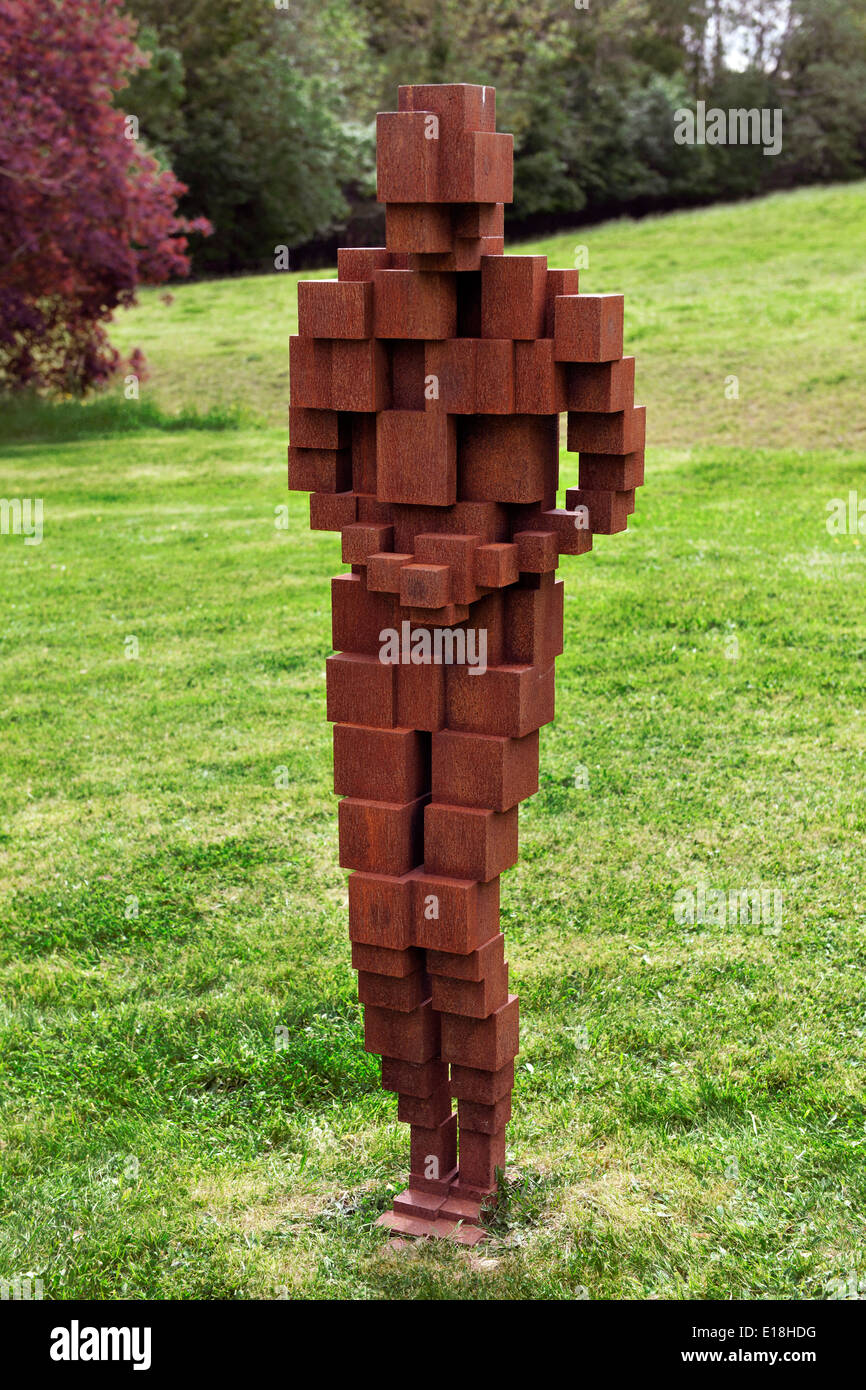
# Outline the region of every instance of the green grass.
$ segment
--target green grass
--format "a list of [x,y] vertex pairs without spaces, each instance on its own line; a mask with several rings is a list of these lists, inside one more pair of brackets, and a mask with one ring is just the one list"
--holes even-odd
[[[143,401],[21,408],[4,427],[2,494],[45,498],[44,543],[0,535],[3,776],[0,780],[0,1277],[36,1272],[50,1298],[820,1298],[851,1277],[866,1281],[864,1047],[864,538],[826,533],[826,502],[866,486],[856,368],[862,365],[862,306],[853,283],[864,185],[579,232],[543,246],[561,264],[576,241],[591,245],[589,288],[623,288],[651,426],[646,483],[626,535],[598,539],[590,556],[564,561],[567,649],[558,664],[556,723],[543,731],[541,791],[521,808],[521,864],[503,879],[503,926],[523,1019],[505,1201],[482,1254],[435,1246],[396,1254],[371,1222],[404,1182],[406,1135],[366,1053],[350,964],[324,701],[330,575],[340,570],[338,538],[308,531],[305,497],[288,497],[288,529],[274,525],[284,494],[284,432],[271,421],[282,393],[289,276],[181,287],[170,310],[149,296],[121,331],[147,348],[155,371]],[[785,896],[782,928],[676,924],[674,893],[702,882],[718,888],[777,887]],[[725,402],[719,382],[740,368],[741,400]]]
[[[637,357],[637,396],[651,405],[650,434],[655,445],[733,444],[760,448],[866,446],[866,414],[862,407],[862,344],[866,330],[866,294],[862,270],[862,248],[866,235],[866,185],[856,184],[777,195],[755,202],[583,228],[516,249],[547,254],[551,266],[572,266],[579,247],[586,247],[590,261],[579,282],[587,292],[626,292],[626,345]],[[120,319],[113,337],[124,352],[141,345],[150,363],[151,377],[142,390],[169,410],[235,402],[279,426],[285,423],[288,386],[288,334],[296,332],[296,281],[334,272],[281,273],[173,287],[168,306],[162,291],[144,291],[140,307]],[[726,378],[737,376],[739,397],[726,396]]]

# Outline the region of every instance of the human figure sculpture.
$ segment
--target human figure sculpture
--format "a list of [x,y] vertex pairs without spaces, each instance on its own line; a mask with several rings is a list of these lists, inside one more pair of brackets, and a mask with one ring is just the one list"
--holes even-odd
[[[644,473],[644,410],[633,405],[634,358],[622,356],[623,297],[579,294],[577,270],[548,270],[544,255],[503,255],[503,206],[512,196],[512,136],[495,132],[495,93],[491,87],[450,84],[400,87],[398,111],[377,116],[378,200],[386,204],[386,247],[340,249],[337,279],[299,282],[299,335],[291,340],[289,487],[310,492],[311,527],[341,532],[345,572],[332,580],[333,655],[327,661],[327,718],[334,723],[334,780],[339,802],[340,864],[349,871],[349,930],[368,1050],[382,1056],[382,1086],[398,1095],[398,1118],[410,1125],[410,1184],[380,1221],[395,1231],[482,1239],[482,1204],[494,1197],[505,1150],[518,1041],[518,1000],[510,991],[499,917],[499,875],[517,862],[517,804],[538,788],[539,728],[554,718],[554,659],[563,649],[563,584],[555,578],[560,555],[589,551],[593,534],[623,531]],[[567,448],[579,452],[579,483],[557,509],[560,414],[567,411]]]

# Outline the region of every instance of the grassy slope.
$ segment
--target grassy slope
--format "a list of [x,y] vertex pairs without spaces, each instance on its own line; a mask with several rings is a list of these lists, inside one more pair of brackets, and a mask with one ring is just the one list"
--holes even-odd
[[[866,426],[862,404],[862,342],[866,328],[862,249],[866,228],[866,197],[863,184],[774,196],[748,205],[721,206],[637,222],[619,221],[558,236],[518,249],[546,253],[552,266],[572,265],[577,245],[588,247],[589,267],[581,272],[581,287],[588,292],[626,291],[626,343],[637,356],[637,394],[652,405],[651,436],[655,445],[719,442],[758,447],[864,445]],[[115,339],[122,349],[143,345],[154,373],[146,392],[168,407],[238,400],[277,424],[284,424],[288,377],[287,331],[296,332],[296,275],[274,275],[175,287],[168,307],[157,290],[143,294],[141,307],[118,323]],[[725,378],[739,377],[739,400],[725,398]]]
[[[825,501],[866,485],[863,455],[845,448],[805,449],[858,435],[851,377],[829,378],[832,331],[853,374],[862,308],[851,289],[855,216],[866,210],[863,186],[696,214],[686,243],[683,217],[589,232],[594,287],[626,290],[654,440],[710,439],[703,448],[651,450],[647,483],[626,536],[599,539],[591,556],[565,562],[567,639],[559,665],[557,722],[542,733],[542,791],[521,809],[521,863],[503,881],[503,923],[524,1022],[510,1150],[510,1201],[498,1218],[500,1242],[482,1258],[438,1247],[395,1259],[369,1223],[403,1176],[405,1135],[363,1049],[345,928],[345,877],[338,867],[322,666],[329,644],[328,575],[340,569],[337,538],[307,532],[305,499],[290,497],[288,531],[273,526],[284,496],[283,432],[276,428],[107,434],[95,414],[76,417],[64,440],[4,447],[3,495],[45,496],[47,533],[40,548],[2,537],[2,967],[0,1274],[41,1271],[47,1295],[450,1297],[666,1297],[821,1296],[830,1279],[866,1274],[862,1240],[864,1116],[863,1093],[863,545],[825,531]],[[128,333],[149,345],[160,400],[202,406],[248,379],[253,406],[268,415],[283,389],[281,312],[273,279],[181,288],[171,311],[148,299]],[[675,925],[673,892],[702,880],[719,887],[773,886],[785,893],[783,929]],[[155,340],[150,325],[190,301],[198,339]],[[728,447],[731,406],[742,434],[785,444],[774,451]],[[783,352],[768,337],[785,304],[793,330]],[[739,404],[715,392],[729,365],[742,379]],[[803,405],[803,372],[816,383]]]

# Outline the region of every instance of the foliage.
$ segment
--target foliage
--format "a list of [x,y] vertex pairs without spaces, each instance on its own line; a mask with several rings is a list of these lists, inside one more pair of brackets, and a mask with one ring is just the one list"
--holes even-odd
[[[866,17],[858,0],[615,0],[579,8],[563,0],[371,0],[292,0],[284,9],[263,0],[236,0],[216,8],[210,0],[127,0],[131,11],[149,27],[147,40],[166,77],[157,90],[148,72],[133,80],[133,99],[149,138],[168,150],[173,166],[190,187],[190,205],[208,212],[217,233],[195,256],[200,270],[269,268],[276,244],[286,244],[310,259],[335,230],[356,240],[381,238],[381,214],[373,199],[373,118],[376,111],[394,109],[399,83],[465,81],[496,85],[499,127],[515,134],[515,195],[510,225],[532,230],[623,212],[642,212],[742,196],[809,182],[856,178],[866,173]],[[699,100],[722,109],[764,107],[783,111],[783,150],[772,157],[753,145],[679,147],[673,140],[674,112]],[[174,134],[167,133],[168,53],[174,76]]]
[[[75,392],[105,381],[118,366],[118,356],[107,340],[104,325],[116,307],[132,304],[139,283],[157,284],[188,270],[186,233],[207,230],[206,220],[178,218],[175,205],[184,188],[136,139],[113,101],[127,74],[145,61],[132,40],[133,24],[120,14],[120,0],[79,0],[73,5],[43,0],[0,0],[0,390],[23,387]],[[142,371],[138,353],[131,359],[134,370]]]
[[132,79],[129,106],[139,114],[144,132],[169,152],[173,167],[190,189],[185,206],[204,209],[214,225],[214,236],[198,251],[197,264],[200,270],[232,272],[245,268],[273,269],[276,246],[294,247],[340,224],[349,215],[350,199],[372,195],[374,155],[372,130],[359,127],[345,85],[348,73],[353,73],[351,95],[358,100],[356,84],[366,68],[363,46],[349,8],[341,3],[316,4],[295,0],[286,11],[260,0],[241,0],[215,7],[210,0],[193,0],[180,7],[172,0],[136,0],[131,11],[147,25],[141,36],[162,68],[176,74],[174,108],[167,110],[165,85],[156,94],[148,71]]

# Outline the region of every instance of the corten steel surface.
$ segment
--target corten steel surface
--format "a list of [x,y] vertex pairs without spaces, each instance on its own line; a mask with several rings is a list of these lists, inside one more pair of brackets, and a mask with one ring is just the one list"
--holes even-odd
[[[333,722],[341,865],[349,870],[349,924],[368,1049],[382,1056],[382,1086],[398,1094],[398,1117],[410,1126],[410,1185],[381,1220],[396,1231],[481,1240],[480,1213],[503,1163],[518,1040],[518,1000],[510,991],[499,918],[499,875],[517,862],[517,804],[538,789],[539,728],[554,718],[554,660],[563,648],[563,588],[556,575],[560,555],[590,550],[593,534],[623,531],[644,475],[644,409],[633,406],[634,359],[622,357],[623,297],[579,294],[577,270],[549,270],[544,257],[503,255],[503,204],[512,197],[512,136],[495,132],[495,92],[487,86],[401,86],[398,111],[378,115],[378,198],[386,204],[386,247],[340,249],[337,280],[299,283],[299,335],[291,340],[289,487],[310,492],[311,527],[342,532],[342,559],[352,569],[332,580],[333,655],[327,662],[327,717]],[[567,447],[579,453],[579,484],[557,509],[559,414],[567,411]]]

